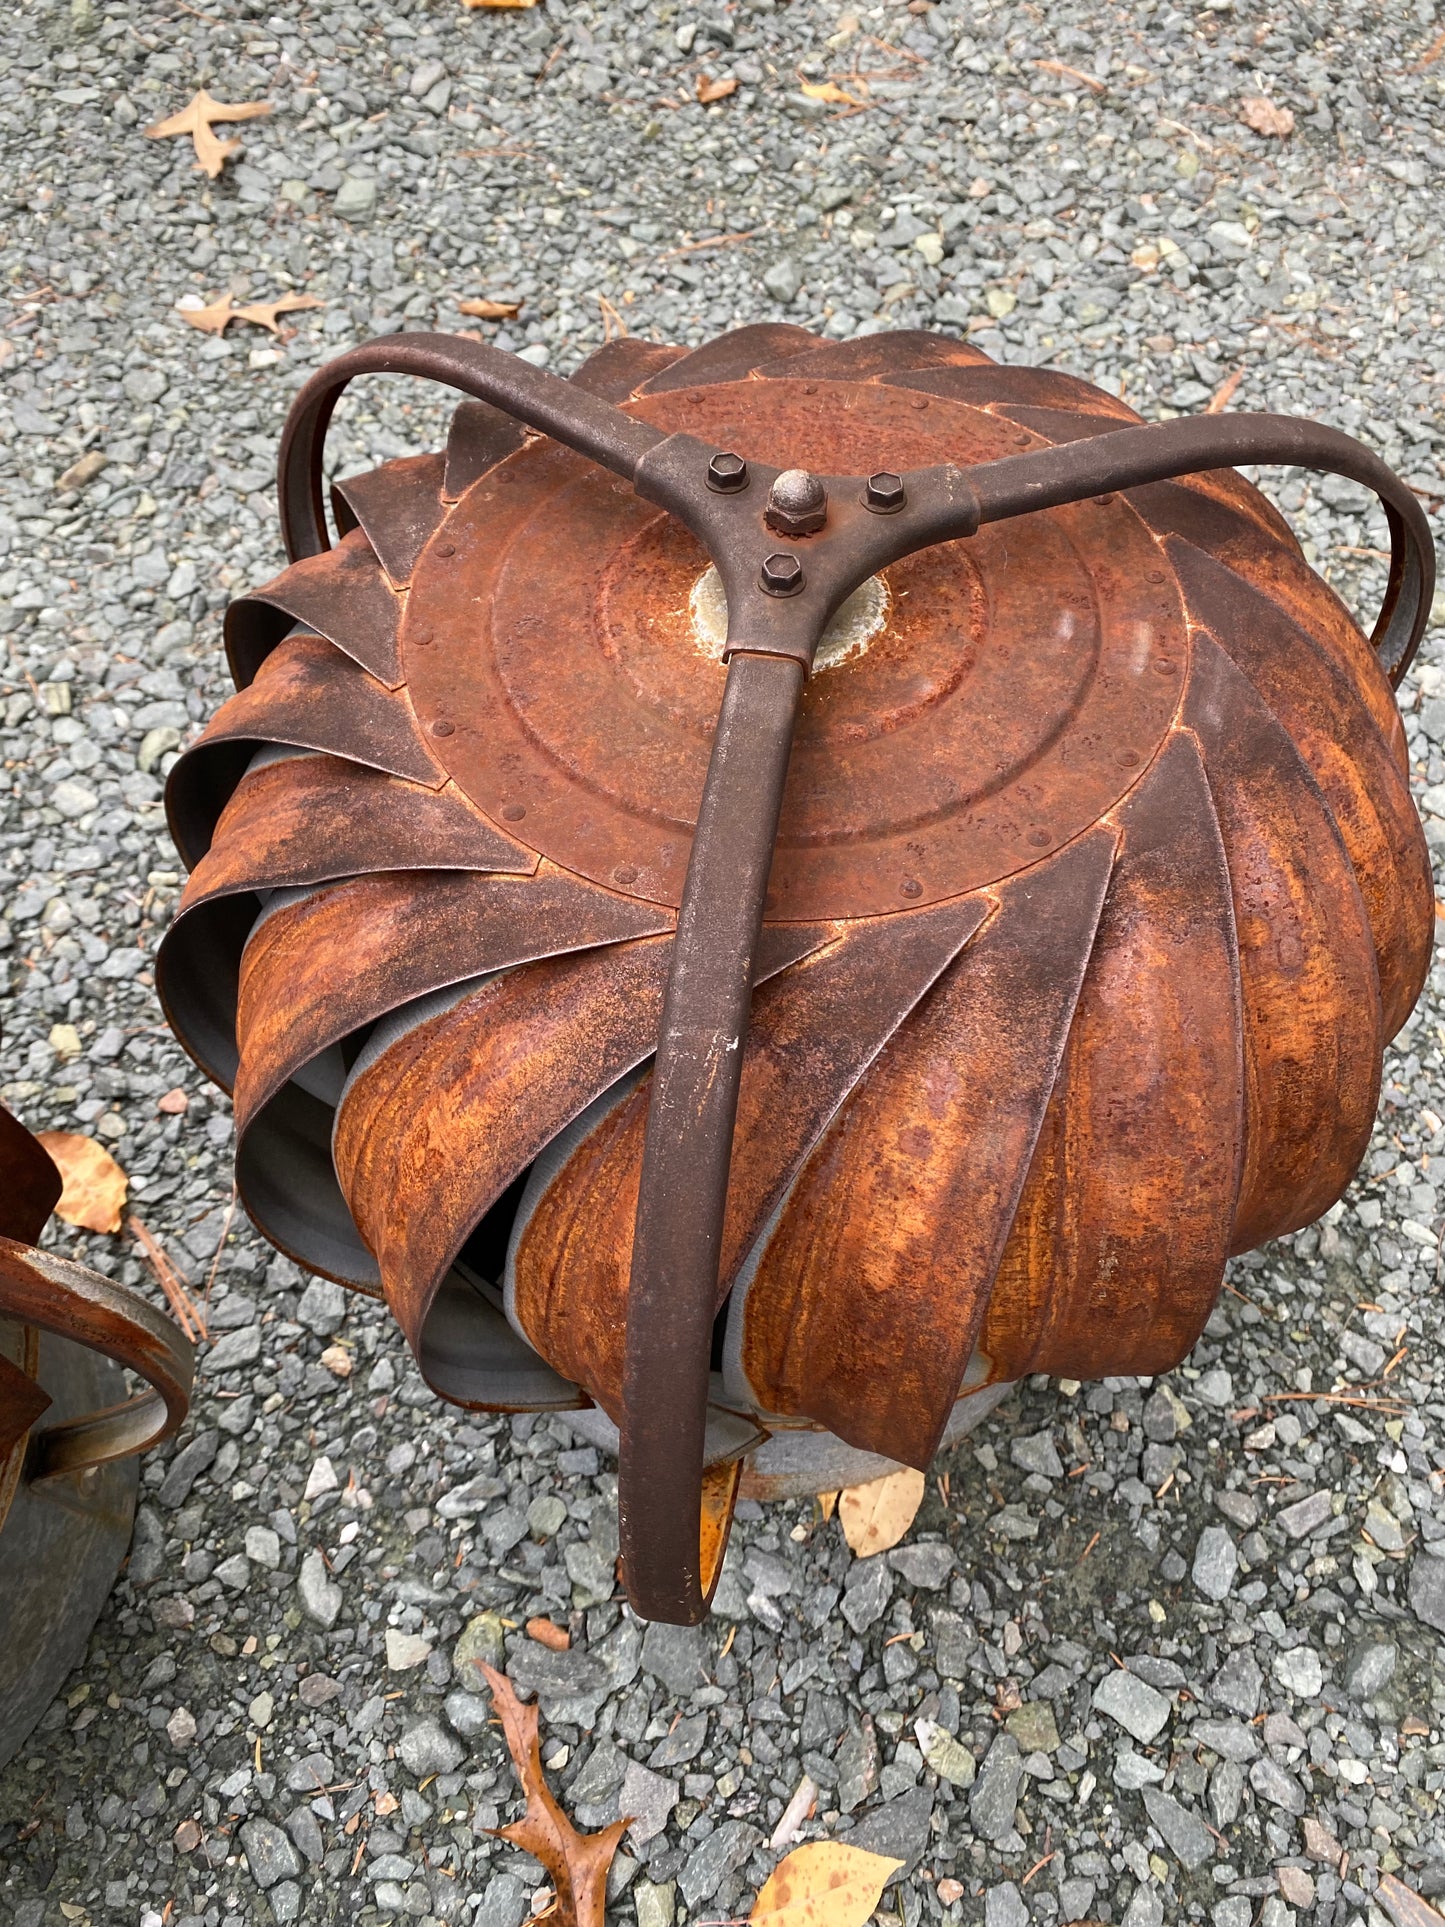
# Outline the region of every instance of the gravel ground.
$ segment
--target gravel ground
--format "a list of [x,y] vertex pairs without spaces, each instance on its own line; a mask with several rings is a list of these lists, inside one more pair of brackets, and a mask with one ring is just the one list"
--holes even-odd
[[[0,1782],[0,1914],[15,1927],[212,1927],[417,1919],[519,1927],[541,1871],[486,1830],[516,1813],[514,1786],[473,1662],[503,1654],[518,1685],[541,1692],[553,1781],[584,1824],[639,1814],[616,1868],[615,1918],[647,1927],[736,1915],[775,1860],[767,1842],[803,1772],[821,1789],[808,1835],[839,1834],[906,1859],[887,1920],[1379,1925],[1381,1874],[1445,1896],[1445,1348],[1437,1250],[1445,1151],[1445,971],[1389,1054],[1379,1127],[1361,1177],[1320,1225],[1241,1261],[1195,1355],[1167,1380],[1032,1381],[944,1462],[905,1546],[861,1563],[810,1504],[744,1509],[712,1622],[698,1633],[641,1628],[614,1596],[614,1478],[555,1421],[473,1418],[438,1406],[379,1310],[303,1278],[229,1217],[231,1121],[159,1023],[149,959],[179,886],[158,799],[171,755],[224,695],[218,613],[232,590],[279,567],[269,469],[287,397],[324,354],[381,329],[462,325],[459,298],[520,300],[495,340],[566,372],[614,326],[691,343],[738,322],[786,316],[837,337],[892,324],[965,331],[994,355],[1082,372],[1154,415],[1199,407],[1239,370],[1234,404],[1306,412],[1362,434],[1440,508],[1442,26],[1432,0],[1042,6],[558,0],[510,14],[424,4],[221,9],[74,0],[13,8],[0,59],[0,753],[0,985],[8,978],[3,1096],[34,1125],[88,1130],[115,1144],[143,1219],[210,1297],[212,1336],[193,1417],[176,1448],[146,1463],[134,1552],[78,1671]],[[1374,606],[1381,532],[1346,485],[1271,482],[1340,592]],[[141,137],[198,86],[275,105],[217,184],[193,170],[188,144]],[[1445,853],[1445,630],[1435,629],[1406,688],[1408,739],[1434,845]],[[415,451],[439,432],[439,405],[377,386],[347,414],[343,465]],[[316,294],[289,342],[239,327],[221,341],[184,327],[175,303],[228,288],[240,299]],[[132,1245],[63,1234],[107,1273],[150,1288]],[[1239,123],[1249,95],[1292,109],[1294,134],[1271,140]],[[572,1651],[553,1655],[515,1629],[541,1611],[572,1626]],[[868,106],[806,98],[799,84],[829,77]],[[737,87],[711,107],[695,102],[699,75]]]

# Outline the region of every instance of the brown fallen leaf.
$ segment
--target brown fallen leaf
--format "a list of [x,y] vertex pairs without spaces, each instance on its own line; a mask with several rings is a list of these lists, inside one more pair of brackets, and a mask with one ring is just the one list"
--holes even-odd
[[818,1494],[817,1500],[824,1522],[832,1520],[840,1495],[838,1489]]
[[524,1629],[527,1636],[551,1650],[560,1652],[570,1650],[571,1636],[567,1630],[557,1625],[549,1618],[533,1617],[526,1622]]
[[738,83],[735,77],[729,76],[713,79],[703,74],[699,74],[696,81],[696,97],[699,103],[706,105],[711,104],[729,96],[736,91]]
[[284,313],[320,308],[325,304],[312,294],[286,294],[273,302],[248,304],[237,308],[229,292],[218,297],[208,306],[200,308],[179,307],[178,311],[188,325],[207,333],[222,334],[231,321],[238,320],[263,327],[275,335],[281,335],[278,317]]
[[462,314],[484,319],[505,319],[516,315],[523,304],[519,301],[501,301],[485,297],[458,301],[457,308]]
[[1078,82],[1097,94],[1101,94],[1107,91],[1106,83],[1066,63],[1051,59],[1036,59],[1033,64],[1041,70]]
[[183,110],[145,129],[148,138],[160,138],[188,135],[192,137],[197,167],[213,179],[219,176],[227,159],[239,150],[242,144],[239,140],[222,141],[213,131],[214,122],[235,123],[269,115],[273,111],[270,101],[227,104],[215,100],[201,88]]
[[749,1918],[752,1927],[863,1927],[877,1906],[887,1879],[905,1863],[836,1841],[820,1841],[798,1847],[779,1863],[760,1891]]
[[596,1834],[578,1834],[552,1795],[542,1773],[538,1735],[539,1712],[536,1703],[521,1703],[506,1675],[483,1663],[482,1667],[502,1723],[505,1739],[528,1806],[522,1820],[492,1831],[537,1858],[552,1878],[557,1899],[548,1916],[558,1927],[604,1927],[606,1877],[622,1837],[633,1818],[629,1815]]
[[858,95],[849,92],[832,81],[810,82],[801,82],[801,91],[805,97],[827,103],[860,107],[869,104]]
[[170,1258],[164,1248],[137,1216],[133,1215],[128,1219],[128,1228],[140,1244],[146,1260],[150,1265],[178,1323],[187,1337],[193,1341],[210,1339],[203,1308],[189,1293],[187,1280]]
[[905,1536],[921,1504],[926,1488],[924,1474],[912,1468],[901,1468],[896,1472],[859,1486],[843,1490],[839,1498],[838,1513],[848,1545],[857,1557],[867,1557],[895,1546]]
[[1373,1897],[1385,1910],[1397,1927],[1445,1927],[1445,1916],[1420,1896],[1389,1873],[1382,1873]]
[[103,1145],[88,1136],[61,1132],[41,1132],[38,1139],[60,1170],[64,1188],[55,1213],[66,1223],[95,1232],[114,1233],[121,1229],[128,1185],[125,1172]]
[[1265,137],[1284,138],[1294,131],[1295,119],[1293,112],[1264,97],[1246,97],[1240,103],[1240,120],[1254,131]]

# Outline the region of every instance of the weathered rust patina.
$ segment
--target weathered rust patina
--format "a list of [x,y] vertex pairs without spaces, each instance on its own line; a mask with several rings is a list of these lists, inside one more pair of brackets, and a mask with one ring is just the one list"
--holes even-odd
[[[742,1456],[808,1437],[918,1466],[1019,1373],[1159,1372],[1190,1350],[1231,1254],[1309,1222],[1341,1194],[1369,1138],[1384,1045],[1414,1005],[1428,962],[1434,898],[1393,696],[1428,611],[1434,561],[1417,503],[1367,451],[1335,432],[1265,415],[1143,425],[1121,401],[1057,371],[1005,368],[945,337],[901,333],[836,344],[775,324],[684,351],[616,341],[565,383],[474,344],[412,335],[354,351],[302,390],[281,454],[282,510],[293,566],[232,611],[228,634],[239,690],[173,772],[169,809],[193,876],[157,978],[181,1041],[237,1096],[240,1189],[262,1230],[307,1265],[388,1297],[432,1384],[466,1403],[561,1408],[621,1446],[624,1567],[634,1601],[652,1616],[693,1619],[703,1610]],[[1391,583],[1371,641],[1306,563],[1285,522],[1231,463],[1321,466],[1374,488],[1391,525]],[[447,448],[335,486],[339,546],[327,548],[319,460],[330,409],[353,375],[391,370],[462,389]]]

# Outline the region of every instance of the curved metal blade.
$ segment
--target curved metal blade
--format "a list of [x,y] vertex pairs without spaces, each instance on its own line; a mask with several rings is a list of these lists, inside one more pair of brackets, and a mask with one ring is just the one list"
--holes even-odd
[[443,495],[448,503],[455,501],[479,478],[526,443],[528,433],[517,421],[484,401],[466,400],[457,407],[452,417],[445,456]]
[[25,1244],[36,1243],[62,1191],[62,1179],[57,1166],[33,1135],[4,1105],[0,1103],[0,1235]]
[[1350,858],[1327,806],[1290,737],[1212,636],[1197,631],[1183,717],[1200,741],[1229,864],[1240,960],[1248,1105],[1244,1171],[1232,1247],[1239,1252],[1311,1222],[1344,1191],[1368,1145],[1378,1099],[1383,1044],[1374,942]]
[[624,335],[596,349],[569,377],[575,385],[614,404],[622,404],[642,390],[646,384],[689,353],[685,348]]
[[217,820],[260,744],[278,743],[327,753],[438,789],[448,780],[429,753],[405,694],[392,693],[330,642],[301,631],[283,640],[263,662],[254,681],[224,703],[199,737],[176,762],[167,783],[167,820],[186,868],[193,868],[210,844]]
[[887,382],[909,370],[939,367],[993,364],[985,353],[957,339],[921,330],[897,330],[821,345],[814,336],[810,352],[801,353],[781,363],[764,363],[756,372],[765,379],[783,375],[790,379],[809,379]]
[[[377,1255],[390,1304],[415,1348],[439,1282],[484,1213],[566,1124],[654,1049],[672,940],[656,936],[539,962],[496,976],[360,1060],[338,1108],[334,1147],[337,1172],[366,1242]],[[814,926],[783,926],[765,934],[758,980],[806,954],[832,933]]]
[[1115,858],[1115,834],[1100,827],[995,892],[995,913],[905,1023],[848,1101],[814,1154],[739,1287],[729,1315],[729,1349],[761,1408],[822,1423],[853,1445],[924,1468],[937,1448],[959,1396],[1069,1033]]
[[1137,424],[1142,418],[1126,403],[1089,383],[1059,370],[988,362],[970,365],[951,365],[904,371],[885,377],[889,385],[960,401],[998,413],[1012,405],[1065,412],[1089,421],[1088,433],[1099,432],[1099,418],[1113,419],[1125,424]]
[[447,508],[442,498],[446,466],[445,455],[430,454],[396,460],[332,484],[333,501],[339,498],[364,534],[392,585],[398,589],[408,584],[416,559],[443,519]]
[[292,564],[269,583],[232,603],[225,619],[226,646],[233,677],[239,689],[253,680],[262,662],[297,621],[326,638],[393,690],[402,682],[398,644],[399,602],[374,551],[359,528],[347,534],[333,549]]
[[1321,791],[1350,858],[1373,933],[1385,1037],[1393,1036],[1414,1006],[1429,969],[1434,935],[1434,890],[1430,858],[1405,775],[1360,694],[1355,675],[1359,638],[1342,663],[1334,634],[1304,631],[1278,604],[1225,565],[1176,536],[1165,544],[1196,621],[1207,627],[1250,684],[1258,700],[1283,728],[1291,756],[1301,758]]
[[792,356],[805,354],[817,347],[817,337],[808,331],[786,323],[759,323],[735,329],[680,357],[646,381],[637,392],[653,394],[668,390],[742,380],[761,367]]
[[409,872],[369,875],[340,883],[268,909],[251,932],[242,961],[237,1029],[243,1061],[235,1092],[237,1130],[244,1130],[277,1091],[310,1060],[387,1013],[448,985],[543,958],[667,932],[675,920],[670,912],[602,890],[544,864],[534,875],[521,877],[460,872]]
[[980,1346],[1001,1379],[1036,1370],[1084,1378],[1119,1372],[1150,1374],[1173,1367],[1195,1343],[1218,1294],[1232,1233],[1242,1168],[1245,1096],[1238,961],[1228,867],[1208,785],[1194,735],[1179,730],[1115,814],[1121,844],[1063,1065],[985,1317]]
[[436,791],[328,755],[307,753],[257,763],[239,785],[219,820],[213,845],[193,870],[182,898],[183,912],[200,902],[240,890],[291,888],[379,870],[454,869],[531,874],[540,859],[490,823],[451,782]]
[[[808,1155],[857,1083],[988,915],[992,900],[979,894],[906,915],[844,925],[837,939],[798,962],[756,992],[742,1069],[718,1288],[719,1305]],[[624,1330],[638,1187],[650,1086],[645,1082],[556,1178],[536,1207],[515,1254],[515,1313],[533,1343],[616,1417],[621,1408]]]

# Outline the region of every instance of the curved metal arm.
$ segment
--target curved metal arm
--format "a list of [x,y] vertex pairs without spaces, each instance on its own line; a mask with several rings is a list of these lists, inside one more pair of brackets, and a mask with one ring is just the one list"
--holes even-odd
[[967,469],[945,466],[903,476],[908,503],[899,513],[871,514],[862,502],[863,478],[828,478],[829,524],[796,552],[805,560],[806,587],[786,601],[762,593],[759,564],[788,541],[768,529],[761,510],[774,471],[756,463],[745,492],[710,493],[705,474],[714,449],[684,434],[665,436],[613,407],[496,350],[435,334],[377,341],[343,356],[309,380],[291,411],[281,449],[280,492],[287,547],[294,558],[325,549],[321,451],[334,402],[355,375],[387,371],[429,377],[487,401],[618,473],[685,523],[707,548],[725,583],[729,609],[729,670],[683,893],[652,1082],[628,1301],[619,1490],[622,1549],[629,1592],[641,1615],[690,1624],[705,1615],[711,1583],[699,1545],[708,1364],[735,1118],[750,1008],[752,973],[801,688],[826,620],[859,583],[905,555],[996,521],[1205,470],[1277,462],[1340,474],[1373,490],[1384,504],[1393,544],[1389,585],[1373,637],[1383,665],[1397,684],[1428,620],[1436,568],[1428,525],[1417,499],[1381,461],[1345,434],[1270,414],[1204,417],[1120,429]]
[[324,552],[330,545],[325,519],[322,456],[328,426],[337,401],[352,379],[368,373],[396,373],[433,380],[492,405],[631,480],[639,459],[666,436],[568,382],[499,349],[448,335],[420,333],[383,337],[346,352],[321,368],[302,388],[290,410],[283,433],[278,466],[278,494],[283,533],[290,561]]
[[177,1431],[186,1416],[194,1372],[194,1349],[172,1321],[133,1292],[72,1261],[0,1237],[0,1312],[100,1352],[147,1380],[151,1389],[121,1404],[38,1432],[33,1439],[31,1482],[57,1478],[144,1451]]
[[1103,492],[1121,491],[1194,473],[1246,465],[1289,465],[1341,476],[1375,493],[1385,511],[1391,539],[1390,571],[1385,596],[1370,639],[1383,666],[1396,687],[1415,653],[1429,617],[1435,581],[1435,556],[1428,520],[1416,495],[1384,462],[1352,437],[1330,427],[1290,417],[1258,413],[1179,418],[1163,423],[1117,428],[1085,439],[973,467],[967,473],[978,498],[981,522],[991,522],[1075,501]]

